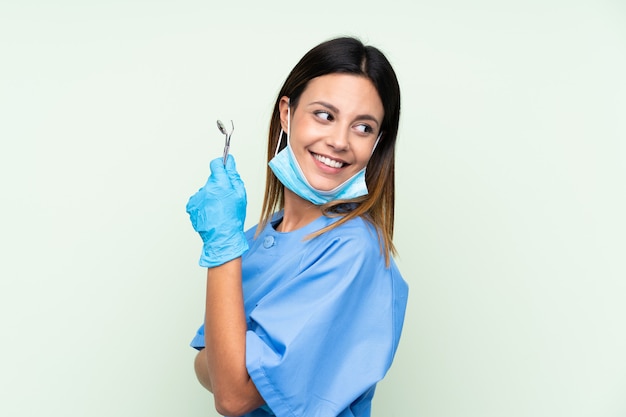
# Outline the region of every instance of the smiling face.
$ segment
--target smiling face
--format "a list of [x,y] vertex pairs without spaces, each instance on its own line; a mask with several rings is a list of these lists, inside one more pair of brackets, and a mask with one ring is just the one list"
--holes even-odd
[[[310,81],[298,100],[297,106],[290,109],[291,117],[290,128],[290,146],[305,176],[312,187],[326,191],[336,188],[366,166],[370,158],[383,121],[384,111],[380,97],[373,83],[365,77],[350,74],[334,73],[315,78]],[[282,128],[286,133],[289,101],[288,97],[282,97],[280,103],[280,112]]]

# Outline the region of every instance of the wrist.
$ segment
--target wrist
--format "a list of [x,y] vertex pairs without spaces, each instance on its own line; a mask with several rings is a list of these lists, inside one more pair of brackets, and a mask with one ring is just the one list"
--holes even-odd
[[204,244],[199,263],[200,266],[210,268],[217,267],[242,256],[247,251],[249,247],[244,231],[239,231],[220,242],[212,241],[206,241]]

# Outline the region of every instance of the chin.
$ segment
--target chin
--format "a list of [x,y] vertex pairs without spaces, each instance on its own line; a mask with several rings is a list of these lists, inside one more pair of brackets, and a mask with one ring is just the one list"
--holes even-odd
[[333,190],[343,183],[344,181],[340,182],[337,182],[330,184],[328,182],[320,183],[315,184],[311,183],[311,186],[316,189],[323,192],[327,192]]

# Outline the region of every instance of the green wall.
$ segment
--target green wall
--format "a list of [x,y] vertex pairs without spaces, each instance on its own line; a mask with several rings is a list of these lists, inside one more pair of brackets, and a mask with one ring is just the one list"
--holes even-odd
[[201,242],[191,229],[184,208],[187,198],[205,181],[209,160],[221,154],[222,138],[214,125],[217,118],[236,121],[232,149],[249,193],[248,226],[257,222],[262,197],[266,132],[273,99],[291,67],[311,46],[336,35],[355,35],[385,51],[397,70],[404,97],[397,163],[396,239],[401,270],[412,288],[402,341],[395,363],[376,396],[373,416],[480,417],[626,416],[626,190],[626,4],[618,1],[408,1],[280,2],[134,1],[84,2],[4,1],[0,6],[0,322],[3,343],[0,352],[0,416],[213,416],[211,396],[196,383],[192,368],[194,352],[187,346],[203,315],[204,272],[197,264]]

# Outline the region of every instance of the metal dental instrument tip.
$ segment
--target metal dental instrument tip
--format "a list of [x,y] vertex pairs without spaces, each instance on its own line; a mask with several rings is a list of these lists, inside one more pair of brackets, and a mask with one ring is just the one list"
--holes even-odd
[[232,128],[230,132],[227,131],[223,123],[219,120],[217,120],[217,126],[221,133],[225,135],[225,145],[223,153],[223,162],[224,166],[226,165],[227,157],[229,152],[230,142],[231,137],[234,130],[234,124],[232,120],[231,119],[231,124]]

